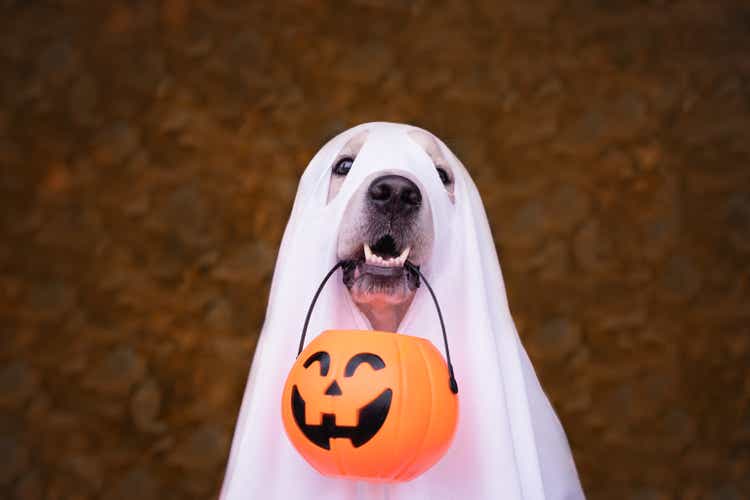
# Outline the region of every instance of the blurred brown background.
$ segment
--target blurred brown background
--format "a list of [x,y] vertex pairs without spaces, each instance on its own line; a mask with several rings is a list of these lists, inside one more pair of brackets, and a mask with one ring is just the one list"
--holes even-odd
[[167,0],[163,1],[0,0],[0,363],[0,497],[26,499],[201,499],[217,495],[253,348],[262,322],[275,255],[300,174],[315,151],[332,135],[361,121],[404,121],[426,127],[445,140],[470,169],[481,190],[500,253],[515,318],[544,385],[565,426],[590,499],[664,500],[681,499],[737,500],[750,497],[750,6],[744,0],[567,0],[438,2],[361,0],[352,2],[289,1],[273,8],[260,2]]

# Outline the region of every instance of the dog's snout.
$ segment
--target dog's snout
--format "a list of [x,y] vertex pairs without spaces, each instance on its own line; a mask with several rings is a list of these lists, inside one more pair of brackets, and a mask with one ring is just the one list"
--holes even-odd
[[383,211],[395,214],[405,214],[417,210],[422,202],[422,196],[420,191],[416,184],[405,177],[398,175],[387,175],[376,178],[370,185],[368,191],[368,198],[369,202],[379,209]]

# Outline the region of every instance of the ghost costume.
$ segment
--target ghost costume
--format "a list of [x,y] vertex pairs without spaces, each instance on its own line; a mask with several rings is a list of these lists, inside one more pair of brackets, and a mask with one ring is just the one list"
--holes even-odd
[[[524,499],[571,500],[584,498],[565,433],[540,384],[519,338],[509,310],[504,283],[487,218],[478,191],[463,165],[439,139],[435,139],[454,176],[454,202],[450,198],[429,155],[409,134],[415,127],[388,123],[370,123],[357,126],[333,138],[313,158],[301,178],[291,215],[279,249],[264,325],[256,349],[236,427],[221,495],[224,500],[304,499],[357,500],[443,500]],[[423,196],[429,198],[435,237],[431,254],[421,267],[441,302],[459,391],[459,419],[454,441],[443,458],[424,474],[407,483],[385,484],[326,477],[314,470],[294,449],[283,430],[280,400],[286,376],[295,359],[306,308],[323,276],[336,262],[338,230],[349,201],[360,185],[380,173],[400,174],[416,180]],[[309,340],[326,329],[371,329],[370,324],[351,299],[338,270],[320,296],[308,330]],[[442,351],[441,332],[429,293],[421,286],[397,331],[426,338]],[[348,140],[364,129],[369,133],[337,195],[327,202],[332,163]]]

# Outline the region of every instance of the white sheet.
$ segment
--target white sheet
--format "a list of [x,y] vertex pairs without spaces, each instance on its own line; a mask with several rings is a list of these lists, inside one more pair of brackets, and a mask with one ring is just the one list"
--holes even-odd
[[[336,136],[315,155],[302,177],[277,259],[265,322],[256,350],[236,428],[221,495],[223,500],[297,499],[366,500],[546,499],[567,500],[584,498],[564,430],[541,387],[520,340],[509,311],[504,283],[486,215],[478,192],[466,169],[441,141],[437,140],[455,175],[455,204],[451,202],[427,153],[407,135],[413,126],[387,123],[367,123]],[[335,262],[338,228],[349,199],[368,175],[385,170],[416,178],[432,209],[436,240],[431,258],[421,268],[433,286],[443,309],[459,389],[459,422],[454,442],[442,460],[421,476],[406,484],[377,484],[323,477],[303,460],[289,442],[282,427],[280,401],[284,380],[293,362],[306,309],[319,282]],[[338,271],[321,295],[308,330],[309,340],[325,329],[371,328],[349,297]],[[443,352],[439,322],[427,290],[421,286],[398,331],[427,338]],[[337,196],[326,204],[332,162],[347,140],[363,128],[370,132]]]

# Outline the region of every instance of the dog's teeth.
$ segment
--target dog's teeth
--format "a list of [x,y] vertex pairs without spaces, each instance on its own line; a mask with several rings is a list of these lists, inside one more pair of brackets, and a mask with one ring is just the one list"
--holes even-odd
[[404,265],[404,264],[407,259],[410,252],[410,247],[407,247],[396,259],[399,265]]
[[410,247],[407,247],[398,257],[382,257],[374,253],[369,245],[366,242],[363,246],[364,248],[365,262],[369,264],[384,267],[394,267],[403,266],[410,252]]

